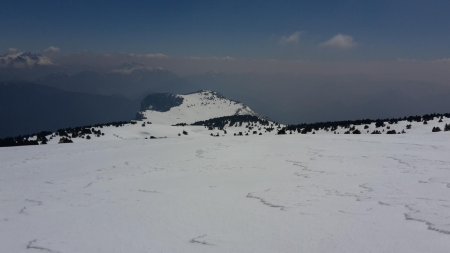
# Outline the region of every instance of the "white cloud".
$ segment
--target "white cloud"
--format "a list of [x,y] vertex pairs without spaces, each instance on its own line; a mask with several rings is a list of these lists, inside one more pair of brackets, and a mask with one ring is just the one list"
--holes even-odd
[[328,40],[320,44],[320,46],[324,47],[340,49],[349,49],[354,48],[357,44],[353,38],[352,36],[341,34],[337,34]]
[[281,45],[298,44],[300,41],[301,32],[297,31],[291,34],[286,36],[282,36],[279,40],[279,42]]
[[61,51],[60,48],[53,46],[51,46],[47,48],[44,50],[44,53],[52,53],[50,54],[59,53]]

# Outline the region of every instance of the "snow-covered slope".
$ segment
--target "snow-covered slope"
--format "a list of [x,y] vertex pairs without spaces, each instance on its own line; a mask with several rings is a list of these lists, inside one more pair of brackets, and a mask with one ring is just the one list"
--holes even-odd
[[227,99],[212,91],[205,90],[185,95],[176,95],[182,99],[182,104],[178,106],[173,107],[168,111],[162,112],[149,109],[142,112],[143,116],[154,124],[175,125],[173,124],[185,123],[190,124],[196,122],[225,116],[238,115],[258,115],[247,106],[241,103]]
[[0,251],[19,253],[59,252],[64,253],[94,252],[99,253],[132,252],[179,253],[202,252],[246,253],[349,252],[368,252],[449,253],[450,246],[450,134],[427,134],[409,135],[313,135],[261,136],[212,138],[207,136],[148,140],[128,140],[25,147],[0,148]]

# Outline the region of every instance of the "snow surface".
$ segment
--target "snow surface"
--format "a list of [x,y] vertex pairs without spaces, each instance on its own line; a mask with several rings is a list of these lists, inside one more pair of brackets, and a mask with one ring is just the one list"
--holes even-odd
[[182,138],[117,140],[66,144],[0,148],[0,252],[159,252],[412,252],[450,252],[450,135],[446,132],[400,135],[317,135],[253,136],[212,138],[208,136],[186,136]]

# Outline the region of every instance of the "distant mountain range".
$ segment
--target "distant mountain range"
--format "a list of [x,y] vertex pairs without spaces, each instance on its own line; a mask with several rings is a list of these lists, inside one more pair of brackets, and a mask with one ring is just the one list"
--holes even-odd
[[188,92],[190,88],[188,88],[185,81],[172,72],[161,68],[146,68],[137,64],[128,64],[108,72],[102,72],[86,70],[71,74],[63,72],[55,72],[39,78],[34,82],[68,91],[80,92],[103,95],[121,95],[130,98],[141,98],[146,94],[158,92],[165,92],[169,90],[183,92]]
[[106,70],[102,69],[94,69],[88,66],[69,66],[56,64],[48,56],[24,52],[16,52],[0,55],[0,82],[28,82],[53,87],[64,91],[77,92],[101,95],[111,95],[122,96],[133,99],[140,99],[150,93],[170,91],[184,93],[191,91],[196,88],[186,80],[166,69],[157,67],[148,67],[138,63],[126,63],[111,69]]

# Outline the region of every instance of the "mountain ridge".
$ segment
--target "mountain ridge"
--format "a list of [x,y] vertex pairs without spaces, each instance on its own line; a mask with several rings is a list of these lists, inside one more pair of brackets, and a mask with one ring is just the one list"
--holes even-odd
[[413,116],[398,118],[373,120],[369,119],[284,125],[262,117],[245,104],[226,98],[215,91],[207,90],[202,90],[185,94],[157,93],[150,94],[142,101],[140,109],[135,120],[99,124],[77,127],[64,128],[54,132],[46,131],[35,134],[4,139],[0,141],[0,146],[8,146],[32,144],[63,143],[98,140],[139,139],[172,138],[187,136],[199,137],[204,136],[212,136],[216,137],[231,136],[304,134],[421,134],[450,131],[450,113],[442,114],[428,114],[420,116]]

